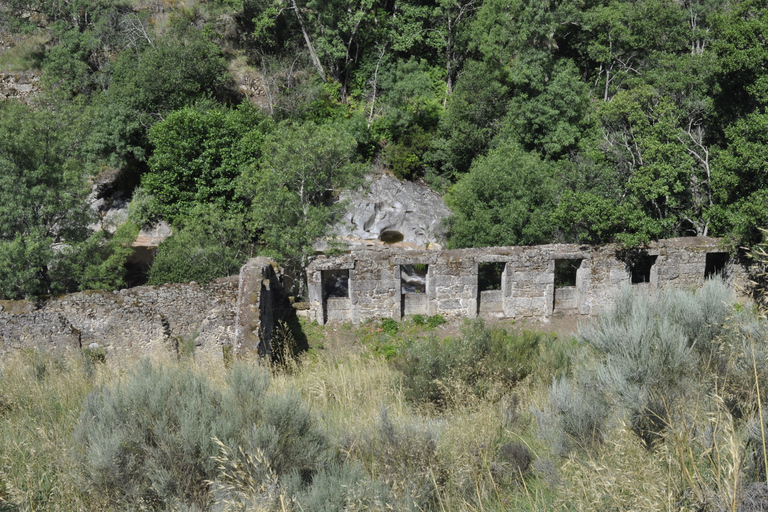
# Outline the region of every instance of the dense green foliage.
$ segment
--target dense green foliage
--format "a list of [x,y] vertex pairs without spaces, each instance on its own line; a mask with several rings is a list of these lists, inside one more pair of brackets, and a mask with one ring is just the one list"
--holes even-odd
[[242,174],[239,188],[241,194],[250,200],[250,215],[260,230],[260,238],[267,246],[270,252],[295,271],[305,267],[314,241],[326,233],[328,227],[340,212],[343,205],[334,201],[334,197],[341,189],[358,183],[364,171],[363,167],[354,163],[357,141],[339,124],[316,125],[308,122],[300,125],[282,123],[265,141],[263,147],[264,156],[259,165],[246,168]]
[[249,104],[244,103],[232,111],[213,105],[200,105],[175,111],[161,122],[153,126],[149,133],[149,139],[155,150],[149,161],[151,172],[145,175],[141,186],[156,199],[156,213],[172,221],[185,216],[197,205],[212,205],[222,211],[236,211],[239,205],[235,202],[235,182],[244,167],[254,165],[261,155],[264,136],[271,130],[271,121]]
[[[118,170],[125,195],[142,186],[142,222],[165,218],[179,234],[195,222],[196,208],[204,204],[219,217],[244,213],[242,240],[223,242],[236,257],[226,267],[239,263],[252,250],[276,255],[291,268],[300,268],[317,237],[325,236],[340,207],[336,200],[341,189],[355,185],[366,168],[382,164],[402,179],[424,179],[447,196],[455,215],[450,223],[449,246],[457,247],[561,241],[637,245],[661,237],[712,235],[728,238],[734,247],[760,242],[759,228],[768,221],[766,194],[766,109],[768,98],[765,1],[759,0],[626,0],[538,3],[503,0],[430,0],[321,2],[314,0],[241,0],[205,2],[12,0],[0,10],[0,25],[21,41],[6,60],[14,69],[33,64],[42,74],[42,92],[32,101],[31,116],[11,104],[0,109],[0,124],[11,127],[20,116],[49,130],[49,139],[23,126],[2,149],[11,165],[3,167],[3,195],[13,195],[13,211],[36,203],[41,212],[34,230],[23,216],[2,226],[4,273],[0,280],[1,294],[12,298],[94,285],[78,278],[60,285],[50,271],[67,251],[51,251],[51,243],[66,243],[71,253],[90,236],[86,222],[76,219],[88,180],[106,170]],[[104,237],[90,240],[95,267],[121,259],[116,244]],[[20,194],[8,183],[22,183],[25,191],[56,178],[46,193]],[[104,286],[120,286],[118,278],[90,280]],[[11,156],[21,149],[31,158],[23,162]],[[172,279],[199,278],[179,270]],[[53,222],[47,210],[68,213]]]
[[235,213],[225,213],[209,205],[201,205],[190,210],[190,214],[177,224],[178,231],[158,248],[154,262],[148,273],[148,284],[159,285],[165,283],[195,281],[202,283],[209,282],[219,277],[237,275],[243,263],[254,255],[254,243],[243,214]]
[[[35,110],[20,104],[8,102],[0,105],[0,165],[3,171],[0,177],[0,295],[14,299],[93,287],[109,287],[122,284],[122,260],[112,256],[124,253],[119,235],[114,241],[101,233],[91,233],[87,226],[95,220],[85,201],[87,193],[77,157],[79,142],[68,126],[78,121],[75,115],[67,111],[54,113],[46,110]],[[127,225],[121,233],[131,231]]]

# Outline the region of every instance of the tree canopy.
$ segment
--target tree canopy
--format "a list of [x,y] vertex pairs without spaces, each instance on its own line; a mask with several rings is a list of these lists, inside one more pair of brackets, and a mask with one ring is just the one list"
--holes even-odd
[[[709,235],[724,237],[735,247],[758,243],[767,220],[768,94],[766,35],[768,4],[763,0],[608,0],[536,2],[501,0],[285,0],[222,0],[187,3],[13,0],[0,11],[0,25],[8,32],[46,42],[35,46],[19,45],[2,60],[15,69],[31,63],[42,73],[41,92],[27,107],[10,103],[0,108],[2,177],[7,215],[0,212],[0,227],[8,273],[0,286],[5,297],[109,283],[98,276],[122,254],[111,234],[92,235],[83,198],[95,175],[118,173],[122,194],[137,197],[133,218],[138,224],[162,217],[172,223],[177,237],[166,254],[181,250],[180,240],[198,235],[208,249],[219,242],[199,224],[203,218],[234,236],[223,237],[227,273],[253,251],[276,255],[289,265],[300,266],[316,237],[326,236],[339,208],[337,196],[369,167],[385,168],[402,179],[423,180],[446,195],[453,212],[448,243],[454,247],[562,241],[638,245],[660,237]],[[54,270],[87,241],[94,273],[58,282]]]

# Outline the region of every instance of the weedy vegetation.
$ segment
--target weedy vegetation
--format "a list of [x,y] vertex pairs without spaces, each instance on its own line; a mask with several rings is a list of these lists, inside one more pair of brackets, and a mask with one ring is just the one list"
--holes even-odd
[[113,370],[104,354],[22,352],[4,359],[0,379],[0,511],[47,510],[322,511],[376,510],[457,511],[514,510],[635,510],[758,511],[768,506],[765,393],[768,388],[768,323],[759,308],[734,302],[730,288],[712,279],[698,292],[660,292],[649,298],[624,289],[614,309],[580,328],[576,337],[560,336],[467,320],[460,330],[434,330],[425,318],[351,326],[304,326],[313,350],[297,355],[289,351],[272,367],[256,361],[203,361],[204,357],[143,360],[129,369]]

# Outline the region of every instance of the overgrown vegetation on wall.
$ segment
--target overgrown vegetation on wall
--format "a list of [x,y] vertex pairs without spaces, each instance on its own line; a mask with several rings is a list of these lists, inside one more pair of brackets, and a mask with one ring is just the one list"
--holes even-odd
[[[155,272],[153,279],[191,280],[229,272],[255,252],[271,253],[297,269],[338,212],[337,195],[377,163],[405,179],[424,179],[447,196],[455,215],[450,223],[449,246],[458,247],[566,241],[636,245],[655,238],[696,235],[725,236],[736,247],[755,244],[768,217],[765,175],[765,49],[766,7],[761,0],[668,2],[663,0],[517,3],[504,0],[352,1],[342,4],[308,0],[122,1],[88,0],[13,0],[0,6],[0,23],[8,48],[2,50],[0,71],[32,70],[42,77],[28,107],[9,101],[0,110],[0,195],[9,214],[0,231],[0,255],[8,272],[0,274],[0,293],[7,298],[123,284],[114,262],[123,258],[119,243],[89,231],[94,219],[83,203],[90,180],[118,175],[113,187],[142,200],[131,218],[140,225],[164,216],[201,258]],[[200,233],[199,224],[231,234],[230,217],[237,219],[237,236],[220,238]],[[84,275],[67,275],[73,259],[90,270]],[[177,241],[160,251],[172,260],[179,253]]]

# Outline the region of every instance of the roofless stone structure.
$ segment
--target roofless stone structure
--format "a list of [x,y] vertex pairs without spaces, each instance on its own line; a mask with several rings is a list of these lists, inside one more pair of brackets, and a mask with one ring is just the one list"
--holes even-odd
[[336,257],[320,256],[312,261],[307,270],[311,318],[322,324],[329,322],[359,322],[374,318],[400,318],[414,314],[472,318],[478,316],[546,318],[556,314],[593,315],[612,305],[616,293],[624,283],[651,292],[667,287],[694,289],[700,287],[708,277],[720,274],[731,284],[746,283],[747,269],[721,248],[719,239],[700,237],[664,239],[638,250],[623,250],[614,245],[599,246],[559,244],[524,247],[498,247],[441,251],[419,250],[377,250],[353,252]]
[[[360,322],[368,319],[399,318],[414,314],[472,318],[479,315],[506,318],[544,318],[561,314],[594,315],[613,304],[616,292],[625,283],[650,293],[666,287],[696,289],[709,277],[721,273],[736,289],[747,284],[747,267],[722,249],[717,238],[679,238],[658,241],[641,250],[623,251],[616,247],[557,244],[528,247],[500,247],[444,251],[438,250],[375,249],[355,251],[336,257],[317,256],[307,268],[311,318],[319,322]],[[203,286],[195,283],[140,287],[112,292],[89,291],[34,301],[0,301],[0,358],[12,351],[26,349],[57,350],[103,348],[109,361],[119,362],[155,353],[181,354],[182,349],[221,358],[225,352],[270,354],[273,331],[280,322],[290,320],[294,311],[285,292],[281,268],[266,258],[255,258],[241,269],[239,284],[231,278]]]

